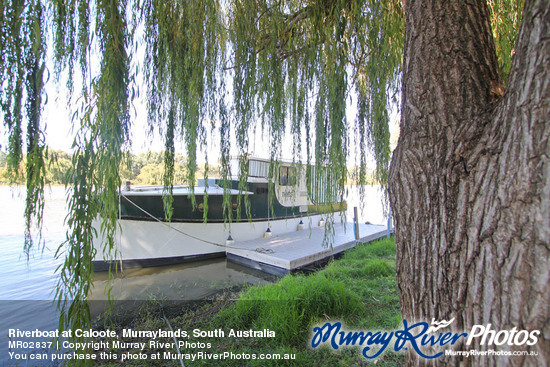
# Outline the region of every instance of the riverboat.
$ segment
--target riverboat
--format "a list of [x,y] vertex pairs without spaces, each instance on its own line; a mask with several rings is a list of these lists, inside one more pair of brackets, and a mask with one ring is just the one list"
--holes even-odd
[[[230,160],[231,171],[236,173],[226,180],[219,178],[203,179],[193,188],[186,186],[173,186],[172,218],[166,219],[163,196],[164,186],[132,187],[129,183],[120,191],[119,216],[114,251],[107,256],[102,249],[103,241],[101,236],[94,238],[96,253],[93,264],[96,271],[108,270],[113,261],[121,262],[123,268],[167,265],[225,256],[225,249],[240,242],[282,234],[324,224],[326,217],[346,210],[346,203],[336,200],[335,183],[328,168],[289,162],[273,162],[265,159],[246,157],[244,164],[247,170],[246,181],[239,183],[239,167],[244,167],[240,157]],[[94,225],[99,229],[99,220]]]

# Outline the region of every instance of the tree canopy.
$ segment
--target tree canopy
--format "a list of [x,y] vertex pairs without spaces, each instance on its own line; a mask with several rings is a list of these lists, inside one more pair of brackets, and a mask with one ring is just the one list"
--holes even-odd
[[[80,0],[0,0],[0,71],[1,75],[0,100],[8,141],[6,163],[12,177],[16,177],[25,156],[27,199],[26,217],[29,230],[34,217],[40,226],[45,179],[45,122],[40,118],[45,102],[44,85],[51,82],[66,83],[66,91],[75,106],[71,119],[76,132],[70,177],[72,190],[66,245],[59,249],[66,260],[61,270],[57,298],[77,302],[86,301],[92,274],[92,218],[103,217],[102,230],[107,238],[106,251],[113,249],[117,214],[118,190],[121,184],[120,167],[129,157],[132,102],[140,95],[146,96],[150,129],[161,131],[165,141],[163,181],[166,186],[167,208],[175,173],[176,141],[184,139],[187,157],[187,182],[192,185],[197,171],[197,151],[211,143],[207,139],[208,132],[217,129],[221,137],[220,175],[230,175],[228,163],[232,133],[242,156],[249,151],[249,134],[256,129],[267,131],[271,139],[270,153],[273,160],[280,156],[281,139],[288,128],[293,136],[296,156],[305,155],[307,161],[330,166],[338,179],[340,196],[347,176],[346,163],[353,151],[358,169],[358,184],[366,182],[369,151],[376,157],[376,180],[386,184],[390,158],[388,112],[400,92],[404,29],[404,10],[401,0],[293,0],[289,1],[251,0],[185,0],[86,1]],[[522,0],[490,0],[491,18],[502,74],[507,75],[521,16]],[[64,326],[78,327],[88,321],[86,311],[69,305],[63,307]],[[345,116],[351,102],[356,105],[357,113],[352,122]],[[47,68],[48,60],[53,60],[53,69]]]

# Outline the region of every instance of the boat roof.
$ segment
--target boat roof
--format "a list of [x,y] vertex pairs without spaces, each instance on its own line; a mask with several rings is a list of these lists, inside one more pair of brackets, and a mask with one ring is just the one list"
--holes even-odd
[[[285,158],[280,158],[273,161],[274,162],[278,164],[289,165],[308,165],[308,163],[307,162],[303,162],[300,160],[296,160]],[[259,157],[257,156],[249,155],[245,158],[249,161],[259,161],[267,163],[271,163],[273,159]],[[238,156],[232,156],[231,155],[230,160],[238,160],[241,158]],[[310,161],[309,165],[315,165],[315,163]]]
[[[246,181],[246,182],[253,183],[267,183],[269,182],[267,178],[263,177],[259,177],[249,176]],[[232,176],[228,179],[231,181],[237,181],[237,183],[240,179],[240,177],[238,176]]]
[[[207,187],[201,186],[196,186],[192,189],[187,186],[173,186],[173,196],[192,195],[190,194],[199,195],[224,195],[224,189],[216,185]],[[130,188],[130,190],[123,190],[120,192],[124,195],[140,196],[159,195],[163,195],[164,190],[164,186],[135,186]],[[238,195],[240,190],[231,189],[227,189],[227,193],[231,195]],[[242,191],[241,194],[253,195],[253,192],[246,191]]]

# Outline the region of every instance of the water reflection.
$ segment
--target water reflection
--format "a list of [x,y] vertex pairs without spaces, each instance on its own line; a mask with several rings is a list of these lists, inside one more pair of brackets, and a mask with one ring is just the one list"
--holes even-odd
[[[114,314],[130,313],[143,306],[144,301],[155,301],[164,308],[172,304],[189,304],[189,301],[196,301],[211,298],[225,290],[239,288],[249,285],[259,285],[274,281],[276,277],[229,262],[223,259],[201,261],[185,264],[156,267],[126,269],[111,280],[111,298],[116,301],[112,304]],[[89,296],[89,304],[92,317],[101,316],[108,306],[106,289],[108,284],[108,272],[96,273],[92,291]]]
[[[224,259],[218,260],[207,260],[184,264],[159,267],[139,268],[126,269],[111,281],[112,288],[111,293],[112,298],[116,300],[196,300],[203,299],[216,293],[223,289],[238,286],[264,284],[274,280],[273,276],[229,262]],[[89,296],[89,300],[107,300],[105,291],[108,281],[108,272],[96,273],[93,288]]]

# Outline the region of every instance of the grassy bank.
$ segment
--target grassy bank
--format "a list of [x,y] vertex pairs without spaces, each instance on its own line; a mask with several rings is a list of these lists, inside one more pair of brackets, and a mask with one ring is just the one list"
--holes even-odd
[[[310,275],[289,275],[272,284],[250,287],[237,294],[228,293],[216,300],[203,303],[200,307],[165,315],[166,311],[152,305],[125,323],[114,324],[120,336],[123,328],[137,330],[179,329],[188,331],[191,336],[185,340],[191,343],[210,343],[210,348],[182,348],[179,353],[195,353],[202,350],[209,353],[260,354],[264,353],[295,354],[295,359],[272,361],[260,360],[224,359],[215,362],[183,360],[185,366],[205,365],[234,366],[250,365],[327,366],[367,365],[371,362],[361,356],[359,348],[341,348],[336,351],[325,347],[314,350],[308,347],[313,325],[322,324],[330,320],[342,322],[348,330],[381,330],[397,328],[401,323],[400,308],[395,277],[395,243],[393,239],[384,239],[376,242],[361,245],[345,253],[342,258],[331,262],[327,267]],[[271,330],[275,332],[275,338],[228,337],[229,329],[240,330]],[[378,360],[377,366],[396,366],[402,364],[403,356],[386,351]],[[147,360],[126,361],[124,365],[181,365],[179,360]],[[195,329],[207,331],[224,330],[225,337],[218,336],[195,338],[192,334]],[[147,345],[144,352],[150,355],[158,353],[162,356],[166,349]],[[178,353],[175,347],[169,352]],[[138,351],[128,349],[132,354]],[[119,354],[125,350],[117,349]]]

